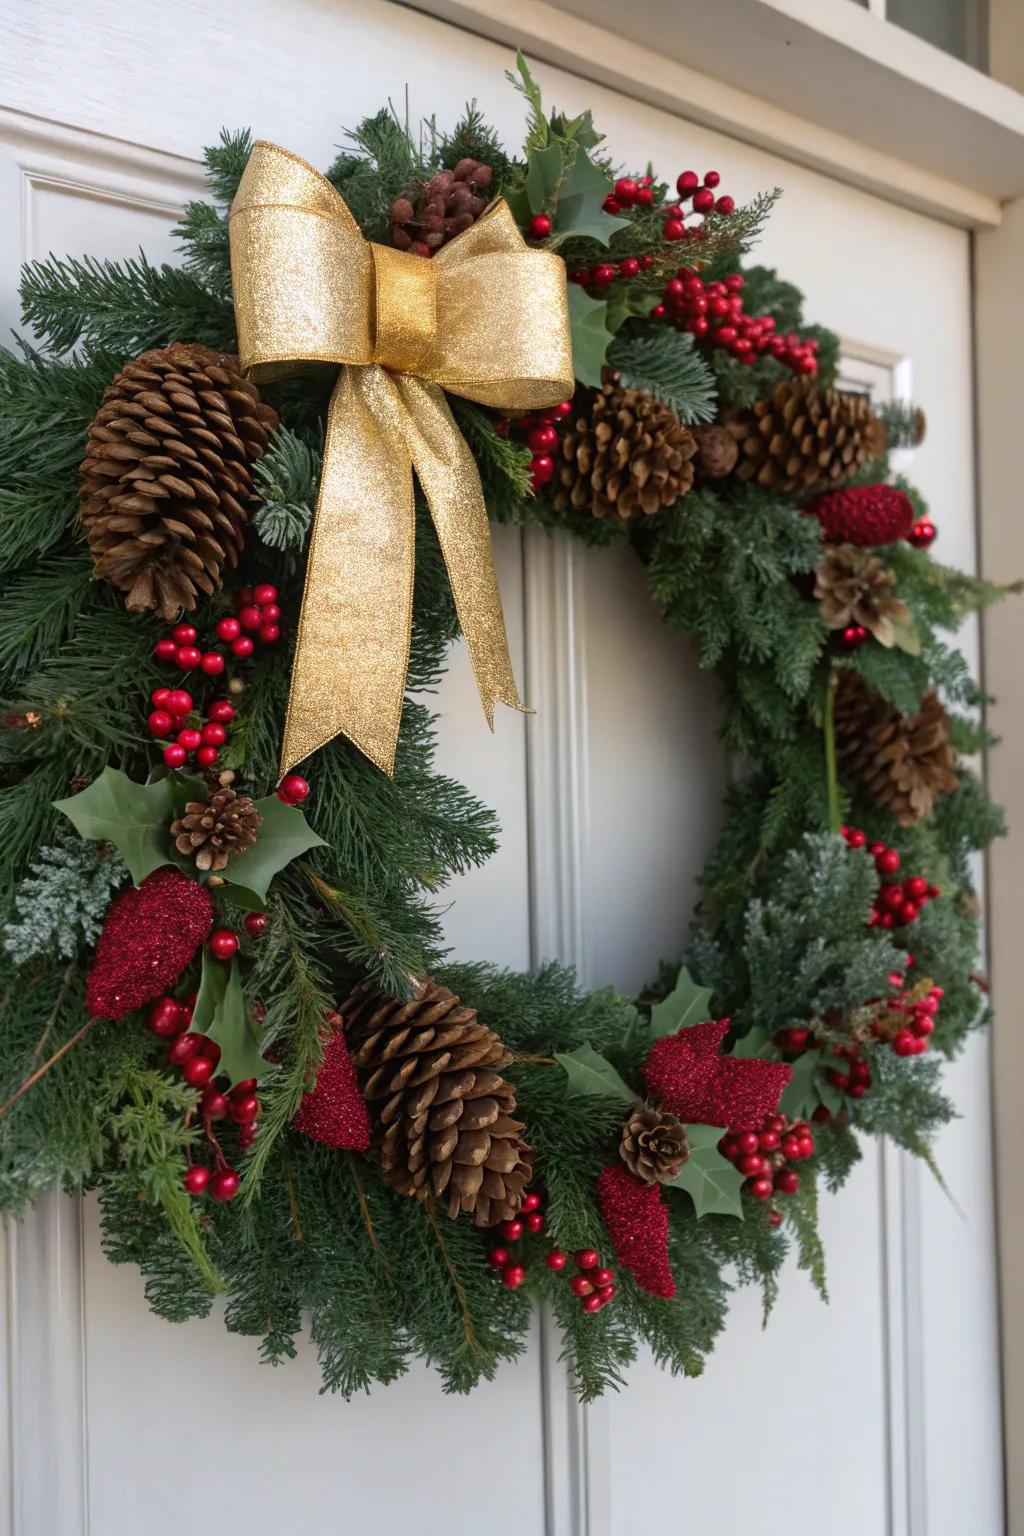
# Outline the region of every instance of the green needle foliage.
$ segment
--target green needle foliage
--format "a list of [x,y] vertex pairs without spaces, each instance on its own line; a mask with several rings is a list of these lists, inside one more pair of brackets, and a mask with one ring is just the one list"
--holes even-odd
[[[20,1214],[46,1189],[97,1190],[107,1257],[139,1268],[152,1309],[174,1322],[205,1315],[223,1293],[227,1328],[253,1339],[267,1364],[287,1362],[308,1327],[328,1390],[350,1395],[399,1378],[418,1357],[432,1362],[448,1391],[467,1391],[525,1349],[533,1304],[549,1305],[582,1399],[619,1385],[642,1344],[673,1374],[698,1375],[724,1323],[733,1286],[758,1285],[767,1317],[790,1251],[823,1295],[827,1284],[816,1213],[820,1189],[837,1190],[858,1161],[863,1136],[882,1135],[931,1160],[931,1139],[953,1111],[941,1088],[941,1065],[988,1016],[978,978],[973,856],[1003,829],[979,777],[963,763],[930,820],[900,828],[847,776],[830,774],[825,703],[836,667],[852,667],[890,707],[908,716],[936,688],[950,711],[952,740],[964,755],[985,749],[984,696],[951,638],[966,616],[1004,593],[900,543],[879,551],[913,617],[921,649],[836,651],[812,594],[821,528],[790,499],[732,480],[699,485],[666,511],[628,527],[561,510],[533,488],[529,449],[496,413],[456,397],[450,406],[478,465],[490,516],[596,542],[629,541],[666,620],[722,683],[722,736],[739,765],[683,956],[738,1054],[792,1062],[795,1116],[814,1116],[815,1150],[771,1225],[763,1204],[744,1194],[742,1216],[698,1213],[684,1188],[664,1189],[676,1297],[653,1298],[620,1265],[614,1304],[590,1315],[543,1260],[550,1245],[612,1253],[596,1192],[600,1171],[617,1158],[624,1102],[573,1092],[555,1053],[599,1052],[633,1085],[640,1084],[651,1005],[674,990],[677,966],[666,967],[639,1003],[582,988],[571,971],[551,963],[528,975],[448,962],[441,919],[450,880],[490,858],[501,836],[493,812],[435,764],[438,722],[431,706],[459,629],[443,559],[425,503],[416,503],[416,581],[407,697],[393,780],[338,737],[315,756],[307,817],[323,841],[274,877],[261,938],[243,940],[240,963],[246,998],[260,1018],[268,1071],[260,1081],[260,1133],[248,1154],[230,1121],[218,1132],[224,1157],[243,1172],[237,1199],[199,1204],[184,1193],[183,1169],[208,1153],[198,1101],[139,1016],[111,1024],[87,1019],[84,982],[107,899],[128,876],[110,848],[72,839],[52,806],[112,765],[139,782],[162,770],[146,726],[150,692],[169,678],[151,659],[161,627],[95,580],[77,526],[77,473],[89,424],[113,375],[129,356],[179,338],[234,348],[227,214],[252,146],[248,133],[225,134],[206,156],[211,201],[190,203],[178,228],[182,265],[49,258],[24,271],[24,323],[37,342],[0,355],[0,847],[0,1209]],[[322,1062],[325,1021],[358,982],[403,999],[426,973],[454,989],[504,1041],[546,1208],[546,1232],[522,1240],[527,1285],[506,1290],[487,1261],[488,1235],[391,1189],[375,1155],[332,1151],[298,1134],[291,1123]],[[473,103],[449,133],[431,121],[415,129],[390,106],[356,127],[328,173],[369,240],[387,240],[391,199],[468,155],[488,163],[515,212],[556,214],[555,244],[570,265],[651,255],[632,284],[616,281],[607,295],[608,365],[695,424],[760,397],[787,373],[772,357],[747,366],[649,316],[682,251],[661,241],[663,184],[654,183],[655,206],[600,223],[613,168],[589,114],[546,113],[536,84],[519,61],[529,120],[524,159],[509,155]],[[324,368],[267,387],[283,424],[256,472],[257,495],[237,583],[278,586],[284,640],[226,677],[237,712],[221,759],[259,796],[273,791],[334,371]],[[939,889],[909,930],[869,924],[880,880],[872,856],[838,836],[837,812]],[[878,1020],[896,971],[944,989],[926,1056],[898,1058]],[[746,311],[773,315],[778,331],[820,336],[820,379],[833,379],[838,341],[804,324],[800,293],[769,268],[744,267]],[[708,278],[732,274],[774,199],[770,194],[733,216],[713,216],[699,248]],[[838,1088],[835,1051],[860,1053],[873,1081],[859,1100]],[[907,406],[884,414],[891,445],[905,446],[921,423]],[[220,593],[194,615],[205,636],[229,609]],[[240,913],[217,888],[218,920],[239,927]],[[175,989],[182,997],[199,986],[195,961]],[[801,1028],[814,1038],[800,1055],[786,1042]]]

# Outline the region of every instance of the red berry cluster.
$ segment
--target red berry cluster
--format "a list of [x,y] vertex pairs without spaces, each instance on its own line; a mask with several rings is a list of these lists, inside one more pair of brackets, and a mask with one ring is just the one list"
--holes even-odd
[[735,200],[729,195],[716,195],[721,178],[717,171],[710,170],[705,173],[702,184],[701,179],[695,171],[687,170],[679,174],[676,183],[678,202],[663,209],[665,220],[662,231],[663,238],[670,243],[698,236],[702,226],[686,226],[683,204],[692,201],[692,211],[703,216],[715,212],[725,216],[735,211]]
[[[272,644],[280,639],[280,611],[277,588],[268,583],[256,587],[240,589],[235,595],[237,616],[227,616],[218,621],[216,628],[217,639],[227,645],[236,658],[246,658],[253,654],[257,639],[264,644]],[[203,652],[198,645],[198,632],[192,624],[182,623],[174,627],[170,636],[157,641],[154,648],[155,659],[175,665],[184,671],[198,667],[209,676],[219,676],[226,668],[225,652],[213,648]]]
[[640,257],[628,256],[613,262],[599,263],[589,268],[570,270],[567,274],[568,281],[576,283],[586,288],[594,287],[603,288],[618,280],[630,280],[649,270],[654,265],[654,257],[648,253]]
[[897,988],[897,996],[886,1003],[884,1016],[872,1023],[872,1033],[877,1038],[887,1040],[891,1048],[897,1056],[904,1057],[920,1054],[926,1050],[929,1038],[934,1031],[944,989],[925,978],[913,987],[906,990],[901,973],[894,972],[890,977],[890,984]]
[[616,180],[613,190],[604,200],[603,207],[605,212],[614,215],[620,214],[624,210],[636,207],[644,208],[654,206],[653,177],[648,175],[639,178],[623,177]]
[[572,402],[567,400],[552,408],[531,413],[511,422],[499,422],[499,428],[505,432],[511,431],[525,442],[533,455],[530,466],[533,488],[535,492],[552,479],[555,471],[554,450],[558,447],[559,437],[557,424],[563,421],[572,413]]
[[706,283],[692,267],[682,266],[666,283],[661,302],[651,311],[652,318],[667,320],[713,347],[722,348],[741,363],[751,364],[767,353],[795,373],[816,375],[818,342],[812,338],[804,340],[797,333],[775,334],[775,319],[771,315],[754,316],[744,313],[742,291],[745,282],[741,274],[731,274],[721,281]]
[[898,881],[894,879],[901,869],[901,856],[897,850],[877,841],[868,845],[866,835],[862,830],[843,826],[839,831],[850,848],[867,847],[882,881],[876,895],[868,925],[890,929],[907,926],[915,921],[926,903],[940,895],[940,888],[920,876],[910,876]]
[[[226,699],[215,700],[206,706],[204,720],[196,712],[192,696],[186,689],[161,687],[151,692],[152,709],[147,718],[148,728],[152,736],[165,743],[162,749],[163,760],[170,769],[182,768],[193,753],[197,765],[204,768],[213,766],[227,738],[227,728],[236,713],[232,704]],[[168,740],[173,732],[174,741]]]
[[826,1075],[830,1084],[848,1097],[856,1100],[862,1098],[871,1086],[873,1081],[869,1063],[861,1056],[857,1045],[834,1047],[833,1054],[844,1059],[847,1066],[828,1068]]
[[[513,1257],[507,1245],[517,1243],[526,1235],[539,1235],[545,1227],[541,1195],[529,1192],[524,1197],[520,1215],[499,1224],[498,1233],[503,1241],[492,1246],[488,1252],[489,1263],[499,1272],[503,1285],[510,1289],[517,1289],[525,1283],[527,1276],[525,1264]],[[583,1249],[573,1255],[578,1272],[569,1279],[569,1287],[587,1313],[598,1311],[611,1300],[615,1293],[614,1276],[611,1270],[602,1266],[596,1249]],[[568,1255],[560,1248],[550,1248],[545,1257],[545,1267],[558,1274],[568,1266]]]
[[800,1176],[793,1164],[809,1158],[815,1150],[809,1124],[804,1120],[791,1121],[780,1112],[766,1115],[760,1130],[730,1128],[718,1143],[719,1151],[747,1178],[743,1189],[755,1199],[766,1200],[777,1194],[787,1195],[796,1193],[800,1186]]

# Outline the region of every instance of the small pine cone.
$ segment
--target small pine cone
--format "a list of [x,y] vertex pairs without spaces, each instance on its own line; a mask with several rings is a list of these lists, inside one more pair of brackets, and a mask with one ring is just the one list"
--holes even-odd
[[126,365],[108,387],[91,427],[81,470],[81,518],[97,576],[126,593],[126,608],[135,613],[155,610],[169,622],[182,610],[194,611],[200,594],[209,595],[222,586],[224,570],[237,564],[253,492],[252,464],[263,456],[279,419],[240,373],[238,360],[199,344],[176,344],[146,352]]
[[894,643],[896,623],[905,623],[910,617],[907,606],[891,594],[896,581],[893,574],[878,558],[866,549],[850,544],[827,546],[822,560],[816,569],[814,591],[823,620],[830,629],[839,630],[851,625],[862,625],[884,646],[889,647]]
[[878,695],[870,691],[857,673],[845,668],[840,672],[835,701],[835,733],[837,757],[842,769],[861,782],[875,803],[905,826],[932,815],[936,798],[959,785],[954,769],[955,754],[949,739],[949,721],[934,691],[924,695],[917,715],[903,717]]
[[466,156],[454,168],[437,171],[428,181],[393,201],[390,210],[392,244],[397,248],[421,255],[432,255],[451,239],[471,226],[487,207],[494,173],[489,165]]
[[690,429],[697,445],[694,463],[697,476],[702,479],[719,479],[727,477],[735,468],[739,455],[738,441],[727,428],[719,425],[705,426],[696,426]]
[[230,859],[239,857],[255,842],[262,820],[250,795],[236,792],[230,785],[234,774],[224,773],[220,778],[206,802],[191,801],[186,804],[184,815],[172,822],[170,830],[178,853],[193,857],[197,870],[219,872],[226,867]]
[[739,446],[738,476],[783,493],[820,488],[852,476],[871,455],[879,423],[865,396],[821,388],[807,378],[779,382],[770,396],[755,403],[754,407],[734,407],[723,420]]
[[586,509],[599,518],[613,513],[623,519],[652,514],[671,506],[693,486],[696,438],[669,408],[650,394],[620,386],[616,374],[607,374],[601,390],[592,395],[561,436],[562,463],[557,467],[553,501],[557,510]]
[[643,1107],[634,1111],[626,1121],[621,1136],[619,1153],[630,1172],[647,1183],[670,1182],[676,1177],[689,1156],[689,1145],[683,1124],[674,1114],[650,1107]]
[[472,1213],[476,1225],[486,1228],[515,1215],[532,1175],[532,1152],[522,1138],[523,1123],[511,1117],[516,1105],[515,1087],[499,1073],[513,1059],[498,1037],[454,993],[426,979],[408,1004],[358,987],[342,1007],[349,1050],[374,1121],[383,1172],[396,1191],[426,1202],[432,1197],[445,1200],[449,1217]]

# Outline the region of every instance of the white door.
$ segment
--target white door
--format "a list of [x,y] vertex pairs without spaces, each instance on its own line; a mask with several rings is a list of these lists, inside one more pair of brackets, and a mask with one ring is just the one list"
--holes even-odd
[[[673,1381],[643,1361],[630,1374],[630,1390],[578,1414],[540,1327],[528,1357],[467,1399],[444,1398],[426,1370],[350,1404],[321,1396],[311,1352],[275,1372],[258,1365],[253,1342],[227,1335],[216,1317],[174,1329],[146,1313],[139,1276],[102,1260],[93,1209],[54,1199],[7,1241],[6,1397],[10,1536],[170,1536],[199,1523],[269,1536],[285,1531],[494,1532],[496,1536],[590,1536],[825,1529],[833,1536],[995,1536],[1002,1529],[999,1408],[986,1042],[978,1041],[951,1078],[963,1117],[937,1148],[956,1206],[919,1169],[871,1148],[847,1190],[824,1204],[832,1305],[826,1309],[794,1271],[766,1333],[755,1294],[736,1295],[728,1328],[700,1382]],[[458,886],[447,929],[459,955],[525,966],[550,954],[578,962],[585,981],[635,988],[682,945],[697,873],[712,841],[728,767],[715,740],[715,689],[647,602],[641,569],[626,556],[499,529],[495,541],[515,657],[537,720],[502,715],[493,740],[482,728],[468,669],[457,656],[444,690],[443,763],[500,811],[504,834],[499,857]],[[474,96],[514,145],[521,136],[521,102],[504,83],[505,49],[386,0],[221,0],[220,5],[0,0],[0,321],[14,323],[17,262],[49,252],[170,255],[169,228],[183,199],[199,194],[198,149],[224,126],[244,126],[325,164],[345,127],[410,85],[411,111],[449,116]],[[844,336],[850,373],[882,392],[912,388],[929,415],[929,436],[913,467],[942,531],[941,554],[968,568],[974,563],[969,236],[553,69],[538,70],[548,100],[575,111],[589,104],[622,162],[717,169],[738,199],[778,183],[786,192],[759,253],[806,290],[808,313]]]

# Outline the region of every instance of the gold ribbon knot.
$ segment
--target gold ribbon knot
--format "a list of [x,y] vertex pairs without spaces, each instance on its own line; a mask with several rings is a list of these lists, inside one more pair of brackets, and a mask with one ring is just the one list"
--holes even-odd
[[393,772],[410,646],[413,584],[415,471],[432,514],[488,724],[497,699],[519,710],[477,465],[451,414],[444,391],[509,412],[548,408],[572,395],[573,374],[564,264],[554,253],[528,249],[505,202],[497,200],[476,223],[428,259],[367,242],[338,192],[306,161],[261,141],[254,146],[231,210],[229,239],[241,366],[256,382],[280,377],[313,362],[340,365],[330,403],[319,495],[311,539],[282,752],[282,774],[341,732],[386,773]]

